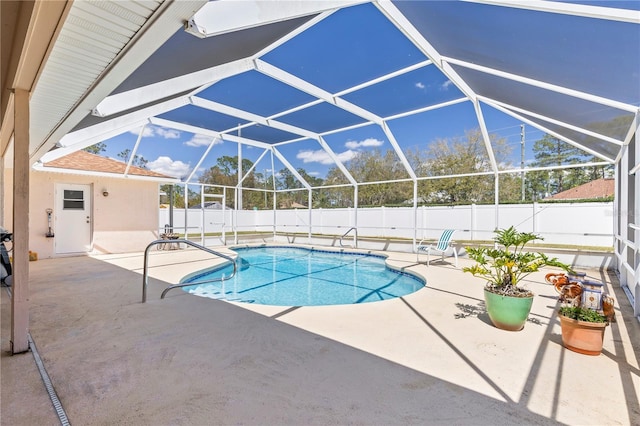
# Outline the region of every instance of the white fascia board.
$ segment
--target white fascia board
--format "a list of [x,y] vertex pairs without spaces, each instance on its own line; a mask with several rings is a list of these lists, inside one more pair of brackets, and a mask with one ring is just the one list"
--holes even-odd
[[57,173],[80,175],[111,178],[122,179],[140,180],[155,181],[165,183],[180,183],[180,180],[176,178],[166,177],[159,177],[135,175],[130,175],[126,176],[122,174],[101,172],[94,171],[80,170],[62,168],[52,167],[47,167],[39,162],[33,165],[32,168],[37,171]]
[[499,105],[503,106],[521,114],[526,114],[532,117],[540,119],[545,121],[595,138],[620,146],[624,145],[624,142],[608,136],[577,126],[543,115],[508,104],[485,97],[479,97],[480,100],[487,104],[492,106]]
[[589,101],[629,112],[636,113],[637,106],[632,105],[595,95],[575,90],[549,83],[498,70],[449,57],[442,57],[443,62],[457,65],[492,75],[500,77],[541,88],[566,95]]
[[271,150],[278,158],[301,183],[307,190],[313,189],[309,184],[297,171],[280,152],[276,148],[272,147]]
[[595,6],[563,2],[534,0],[519,1],[509,0],[463,0],[463,1],[515,8],[554,13],[578,16],[599,19],[610,20],[640,24],[640,11],[625,9],[621,9],[609,7]]
[[258,0],[246,1],[212,1],[207,3],[192,16],[186,25],[186,31],[200,38],[208,37],[283,21],[362,3],[365,1],[329,0],[284,1],[272,0]]
[[97,116],[104,117],[117,113],[189,90],[200,91],[201,87],[205,85],[209,85],[213,82],[245,72],[253,69],[253,62],[249,59],[243,59],[189,74],[177,77],[131,90],[107,97],[94,108],[92,113]]
[[183,27],[184,21],[207,2],[206,0],[185,0],[172,2],[164,2],[154,14],[145,23],[132,39],[104,71],[68,113],[63,120],[54,129],[31,154],[32,163],[36,161],[52,147],[75,126],[102,100],[106,97],[159,48],[178,30]]
[[483,100],[487,104],[519,120],[545,132],[578,148],[599,158],[608,162],[612,162],[615,160],[586,147],[562,135],[543,126],[536,122],[533,122],[525,117],[509,109],[512,106],[502,106],[502,104],[495,101]]
[[476,94],[456,72],[442,60],[442,56],[422,35],[396,7],[390,0],[380,0],[374,3],[377,8],[411,41],[432,61],[449,80],[453,83],[472,101],[476,99]]

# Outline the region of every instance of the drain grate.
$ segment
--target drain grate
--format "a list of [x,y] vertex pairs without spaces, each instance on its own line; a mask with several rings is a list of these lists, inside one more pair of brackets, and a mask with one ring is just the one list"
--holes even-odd
[[37,350],[37,348],[30,334],[28,334],[28,338],[29,346],[32,352],[35,361],[52,403],[62,426],[69,426],[70,424],[63,407],[57,395],[42,361]]

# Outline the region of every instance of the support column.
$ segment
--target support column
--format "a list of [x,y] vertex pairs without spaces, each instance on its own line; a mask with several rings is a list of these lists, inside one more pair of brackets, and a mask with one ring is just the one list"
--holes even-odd
[[14,118],[15,116],[14,135],[13,192],[13,258],[12,304],[11,317],[11,353],[16,354],[29,351],[28,335],[29,327],[29,254],[29,151],[29,92],[22,89],[15,89],[15,101]]

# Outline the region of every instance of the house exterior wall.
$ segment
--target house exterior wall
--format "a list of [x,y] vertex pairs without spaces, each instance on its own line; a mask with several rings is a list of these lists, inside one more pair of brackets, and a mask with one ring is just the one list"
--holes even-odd
[[[55,238],[65,232],[74,232],[74,229],[57,229],[55,217],[56,208],[55,201],[56,184],[82,184],[91,186],[92,230],[92,253],[120,253],[140,251],[144,250],[147,244],[158,238],[158,201],[159,191],[157,182],[151,181],[93,176],[31,171],[29,218],[29,250],[38,253],[38,259],[57,257],[55,250]],[[11,231],[12,225],[12,201],[9,195],[12,187],[12,169],[5,169],[3,184],[5,195],[5,220],[3,226]],[[55,237],[51,238],[46,237],[48,229],[46,208],[53,208],[52,226]],[[102,193],[105,189],[110,193],[106,198]]]

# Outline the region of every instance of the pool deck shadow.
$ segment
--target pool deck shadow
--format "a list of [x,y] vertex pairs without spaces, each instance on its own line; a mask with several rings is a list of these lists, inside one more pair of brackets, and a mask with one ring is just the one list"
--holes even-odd
[[[161,300],[162,289],[187,274],[211,265],[211,259],[191,250],[152,253],[148,301],[142,304],[142,255],[106,255],[39,260],[30,264],[30,333],[71,424],[191,425],[218,424],[294,425],[311,424],[640,424],[639,389],[640,327],[613,276],[588,270],[595,279],[606,279],[609,292],[615,295],[617,321],[606,330],[604,351],[599,357],[581,355],[562,348],[554,289],[544,283],[544,271],[530,277],[527,285],[537,294],[528,323],[520,333],[498,330],[489,323],[483,308],[482,281],[460,271],[468,259],[459,259],[459,269],[450,264],[415,264],[415,254],[389,253],[391,264],[426,276],[427,285],[417,292],[394,300],[356,305],[297,307],[262,306],[205,299],[174,290]],[[31,353],[9,356],[10,324],[10,297],[2,290],[1,424],[59,424],[41,380]]]

